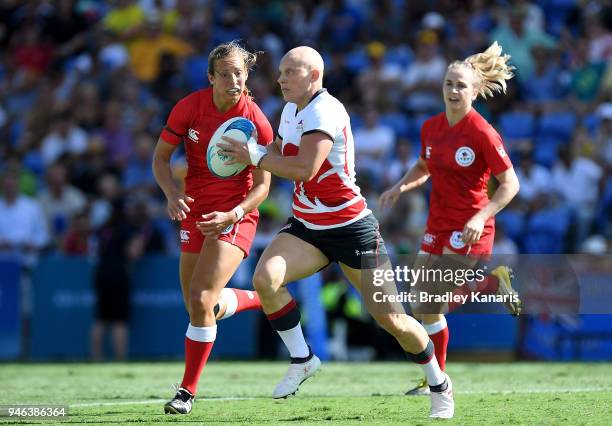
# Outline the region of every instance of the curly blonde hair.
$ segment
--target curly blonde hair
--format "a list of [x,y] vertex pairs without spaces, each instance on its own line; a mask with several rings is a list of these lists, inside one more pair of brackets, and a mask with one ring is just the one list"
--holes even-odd
[[514,75],[512,71],[516,68],[509,64],[510,55],[506,54],[502,54],[502,47],[496,41],[483,52],[472,55],[462,61],[455,61],[448,66],[448,69],[461,66],[467,67],[473,70],[477,81],[478,95],[484,98],[491,97],[498,93],[506,93],[507,85],[505,81],[511,79]]

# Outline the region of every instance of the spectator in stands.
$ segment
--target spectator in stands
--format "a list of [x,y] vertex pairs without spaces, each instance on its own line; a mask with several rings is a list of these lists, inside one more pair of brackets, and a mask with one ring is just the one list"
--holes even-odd
[[123,111],[120,104],[115,101],[111,101],[106,104],[104,114],[104,122],[103,126],[100,130],[99,135],[105,146],[105,150],[107,154],[109,163],[121,168],[126,164],[133,151],[133,136],[123,124]]
[[379,123],[379,114],[373,107],[369,107],[364,113],[364,126],[358,129],[354,132],[355,150],[355,164],[358,173],[364,172],[379,179],[383,176],[386,167],[385,162],[389,157],[395,145],[396,136],[394,130],[389,126]]
[[[368,104],[375,105],[380,108],[387,107],[391,104],[400,104],[399,99],[401,95],[400,91],[388,90],[399,82],[401,74],[401,68],[396,64],[385,64],[385,57],[386,49],[382,42],[373,41],[366,45],[366,51],[370,64],[359,73],[357,83],[358,83],[360,100],[362,104]],[[346,85],[343,87],[334,87],[332,93],[342,93],[347,90]],[[326,79],[331,78],[327,74]]]
[[578,40],[571,51],[571,58],[570,71],[571,75],[570,92],[569,94],[573,101],[576,108],[584,109],[585,104],[597,100],[599,95],[599,90],[602,83],[606,67],[606,63],[601,61],[591,62],[588,57],[588,41],[584,38]]
[[54,55],[53,47],[41,37],[41,29],[34,24],[30,24],[16,32],[12,41],[12,61],[14,66],[19,70],[32,73],[38,75],[45,73],[51,65]]
[[524,94],[524,100],[533,107],[555,107],[565,94],[566,86],[563,82],[563,77],[559,63],[559,56],[557,51],[541,45],[537,45],[532,48],[531,52],[534,63],[533,73],[527,80],[523,82]]
[[19,177],[14,170],[6,170],[2,176],[2,198],[0,198],[0,240],[0,254],[4,257],[9,256],[21,263],[23,267],[28,268],[33,267],[38,257],[39,252],[48,244],[49,239],[46,220],[38,201],[28,196],[19,193]]
[[46,179],[46,188],[42,190],[38,197],[39,201],[44,213],[46,221],[51,232],[51,238],[54,246],[61,247],[61,242],[70,222],[74,216],[86,208],[87,200],[85,196],[81,191],[70,184],[67,179],[67,172],[66,167],[60,162],[52,164],[47,170]]
[[521,189],[518,194],[517,198],[528,206],[534,207],[534,204],[541,204],[544,200],[541,198],[549,194],[552,188],[552,177],[548,169],[538,164],[535,164],[533,160],[533,152],[531,149],[521,154],[519,164],[516,168],[516,173],[519,180]]
[[391,159],[390,163],[385,167],[384,178],[384,182],[385,186],[390,186],[392,183],[397,181],[401,177],[416,163],[418,156],[413,152],[413,148],[409,140],[399,139],[395,145],[395,154]]
[[101,127],[102,123],[103,102],[101,98],[100,90],[97,84],[90,81],[86,81],[77,86],[71,96],[70,103],[73,118],[76,126],[89,133]]
[[41,149],[42,159],[45,165],[49,165],[53,163],[65,154],[72,156],[80,156],[86,151],[88,143],[88,135],[84,130],[75,125],[71,112],[68,110],[64,110],[57,113],[54,119],[51,132],[43,139]]
[[504,9],[499,10],[498,25],[490,35],[490,42],[496,41],[507,48],[508,52],[512,58],[513,63],[517,70],[517,76],[521,82],[526,82],[533,73],[534,68],[534,64],[531,52],[532,48],[537,45],[543,46],[549,48],[554,48],[557,44],[555,40],[536,26],[531,28],[528,27],[529,21],[527,19],[529,11],[529,7],[525,4],[520,4],[512,7],[509,12]]
[[89,215],[89,211],[84,210],[72,217],[71,222],[63,240],[61,246],[63,253],[69,256],[83,256],[93,254],[91,251],[94,245],[92,243],[93,235]]
[[145,18],[145,12],[138,3],[138,0],[116,0],[116,6],[111,9],[103,19],[103,27],[116,34],[124,41],[129,41],[138,34],[144,24]]
[[578,224],[577,234],[578,242],[582,241],[589,233],[595,215],[599,193],[599,187],[603,172],[600,166],[591,159],[578,154],[574,146],[562,145],[559,149],[559,157],[552,170],[552,181],[555,189],[572,209],[577,216]]
[[155,181],[151,167],[151,162],[155,140],[147,133],[141,133],[135,137],[134,147],[134,151],[130,157],[123,172],[122,181],[124,189],[128,193],[142,193],[152,195],[157,194],[157,185]]
[[160,60],[163,54],[172,54],[182,59],[192,53],[193,49],[188,43],[173,35],[163,33],[161,23],[161,16],[156,12],[150,12],[146,17],[145,26],[143,34],[135,39],[130,45],[129,51],[130,57],[130,67],[135,76],[142,82],[149,83],[157,79],[160,71]]
[[597,109],[597,115],[601,122],[598,127],[594,138],[597,149],[598,157],[603,160],[607,168],[612,171],[612,102],[607,102],[600,105]]
[[122,196],[122,190],[120,186],[119,181],[116,175],[108,172],[101,175],[97,180],[97,190],[98,196],[92,204],[91,209],[91,223],[94,228],[98,229],[106,223],[112,215],[113,207]]
[[43,30],[45,34],[52,42],[55,47],[55,56],[59,66],[66,60],[83,52],[86,46],[87,40],[87,30],[89,26],[89,22],[78,10],[77,5],[75,0],[59,0],[51,3],[52,7],[49,14],[44,18]]
[[447,64],[445,59],[441,55],[439,51],[439,44],[438,35],[434,32],[430,30],[426,30],[419,33],[417,40],[416,55],[414,62],[409,64],[402,78],[403,92],[405,96],[404,108],[408,111],[414,113],[431,113],[439,110],[443,108],[442,100],[440,95],[439,82],[443,80]]

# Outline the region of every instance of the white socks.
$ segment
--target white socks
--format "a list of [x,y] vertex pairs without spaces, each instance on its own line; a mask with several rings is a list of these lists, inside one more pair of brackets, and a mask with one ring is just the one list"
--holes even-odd
[[296,326],[290,329],[282,331],[276,330],[285,344],[292,358],[306,358],[309,354],[309,350],[302,332],[301,323],[298,323]]

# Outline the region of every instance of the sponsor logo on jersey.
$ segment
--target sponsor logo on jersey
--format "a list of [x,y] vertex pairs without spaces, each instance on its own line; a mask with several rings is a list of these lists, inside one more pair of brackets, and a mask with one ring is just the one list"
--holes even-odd
[[296,129],[298,132],[302,133],[304,128],[303,121],[304,120],[300,120],[297,124]]
[[363,255],[374,254],[374,250],[369,250],[365,251],[355,250],[355,255],[358,256]]
[[431,153],[432,147],[430,146],[426,146],[425,157],[426,159],[430,159],[431,155]]
[[189,237],[190,231],[186,230],[180,230],[180,235],[181,243],[188,243],[190,239],[190,235]]
[[192,140],[193,142],[198,143],[199,141],[199,131],[189,128],[188,131],[188,138]]
[[455,160],[460,166],[464,167],[468,167],[474,162],[475,158],[475,154],[473,150],[469,147],[465,146],[458,148],[455,154]]
[[234,227],[234,224],[231,224],[225,228],[221,233],[221,235],[224,235],[230,233]]
[[496,147],[498,152],[502,158],[507,156],[507,154],[503,146]]
[[431,245],[434,243],[435,237],[433,234],[427,233],[423,235],[423,244],[427,245]]
[[451,236],[449,240],[451,247],[457,249],[462,249],[465,245],[465,244],[462,239],[462,232],[458,231],[454,231]]

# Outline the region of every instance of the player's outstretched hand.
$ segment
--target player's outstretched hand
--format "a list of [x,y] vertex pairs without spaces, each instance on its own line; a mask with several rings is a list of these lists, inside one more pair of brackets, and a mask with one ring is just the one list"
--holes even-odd
[[248,148],[246,143],[242,143],[226,136],[222,136],[222,140],[226,141],[228,143],[218,143],[217,145],[220,149],[217,153],[221,155],[227,156],[230,158],[223,164],[227,165],[231,165],[237,163],[250,165],[251,161]]
[[382,193],[378,201],[379,210],[382,211],[386,208],[390,208],[394,205],[401,194],[401,192],[398,188],[394,187]]
[[190,211],[189,203],[190,204],[194,203],[194,199],[188,196],[183,194],[178,195],[173,197],[168,198],[167,205],[167,209],[170,219],[180,221],[186,219],[187,215]]
[[465,244],[472,244],[477,242],[480,238],[484,229],[485,224],[485,220],[478,214],[476,214],[468,221],[464,227],[462,234],[462,239]]
[[202,221],[197,221],[196,225],[202,234],[208,237],[213,237],[217,236],[236,221],[236,215],[232,212],[219,212],[215,211],[207,214],[202,215]]

